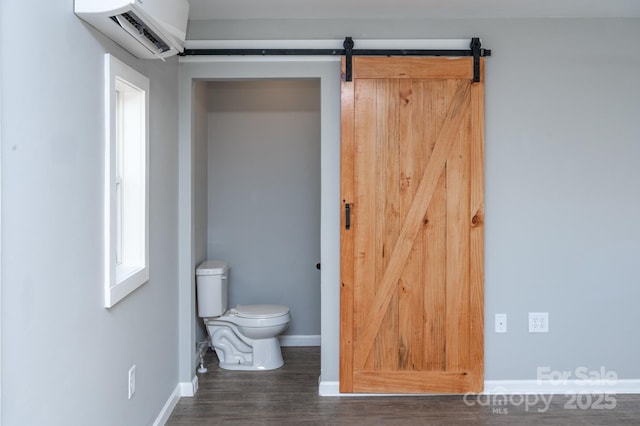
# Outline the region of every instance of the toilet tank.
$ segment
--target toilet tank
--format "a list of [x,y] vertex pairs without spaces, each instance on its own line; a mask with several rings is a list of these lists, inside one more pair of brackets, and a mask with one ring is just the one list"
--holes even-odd
[[227,310],[228,266],[227,262],[216,260],[207,260],[200,264],[196,269],[197,302],[198,308],[198,315],[203,318],[220,316]]

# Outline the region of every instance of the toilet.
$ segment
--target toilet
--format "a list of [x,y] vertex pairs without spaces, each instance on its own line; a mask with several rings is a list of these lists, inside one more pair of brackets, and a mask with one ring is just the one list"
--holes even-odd
[[231,309],[227,309],[228,272],[229,268],[227,262],[218,260],[206,260],[197,267],[196,276],[198,307],[198,314],[204,321],[210,340],[210,346],[217,354],[221,368],[229,370],[272,370],[280,367],[284,364],[278,338],[287,328],[291,319],[288,306],[262,304],[248,305],[239,305]]

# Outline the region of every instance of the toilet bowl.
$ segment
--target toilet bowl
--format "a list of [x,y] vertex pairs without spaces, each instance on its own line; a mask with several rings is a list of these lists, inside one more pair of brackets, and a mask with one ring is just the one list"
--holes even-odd
[[199,265],[196,271],[198,306],[198,315],[204,320],[210,340],[210,344],[217,354],[221,368],[231,370],[270,370],[278,368],[284,364],[278,337],[288,326],[291,319],[288,306],[263,304],[251,305],[239,305],[232,309],[227,309],[228,264],[223,261],[208,260]]
[[278,305],[241,305],[227,311],[222,316],[204,319],[211,342],[211,346],[216,352],[221,368],[232,370],[270,370],[279,368],[284,364],[278,337],[288,327],[290,320],[289,310],[286,306]]

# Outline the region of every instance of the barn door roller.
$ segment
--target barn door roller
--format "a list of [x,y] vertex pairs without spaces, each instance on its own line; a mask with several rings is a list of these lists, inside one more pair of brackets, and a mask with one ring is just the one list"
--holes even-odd
[[354,42],[352,37],[346,37],[343,45],[345,53],[345,77],[346,81],[352,81],[352,62]]
[[479,38],[473,38],[470,44],[470,48],[472,53],[473,59],[473,82],[480,82],[480,65],[481,47],[481,43]]

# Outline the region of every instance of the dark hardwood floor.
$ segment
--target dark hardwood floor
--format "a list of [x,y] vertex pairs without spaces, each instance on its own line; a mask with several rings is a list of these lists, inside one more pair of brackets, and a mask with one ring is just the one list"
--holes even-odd
[[[640,425],[640,395],[613,395],[597,404],[597,396],[584,397],[579,402],[561,395],[545,396],[549,404],[539,400],[537,404],[527,406],[520,396],[484,397],[480,399],[464,399],[460,396],[344,397],[322,397],[318,395],[318,378],[320,374],[319,347],[287,347],[282,349],[286,365],[277,370],[265,372],[226,371],[218,368],[216,355],[210,350],[205,359],[208,372],[199,376],[200,389],[194,398],[182,398],[175,408],[167,425],[207,425],[226,424],[249,425],[420,425],[424,424],[451,425],[461,424],[498,425]],[[615,403],[615,409],[607,408]],[[528,402],[533,403],[533,395]]]

